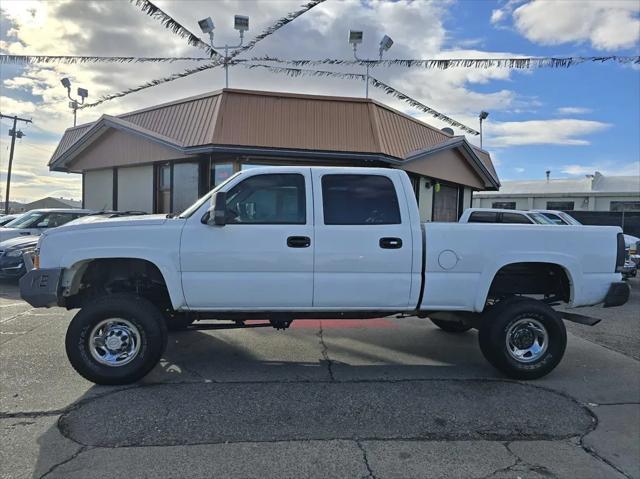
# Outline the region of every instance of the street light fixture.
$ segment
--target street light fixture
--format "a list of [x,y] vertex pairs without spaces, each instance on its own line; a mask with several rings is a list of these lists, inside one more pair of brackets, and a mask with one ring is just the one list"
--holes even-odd
[[240,48],[243,44],[244,32],[249,30],[249,17],[242,15],[234,15],[234,29],[239,31],[240,41],[238,45],[230,45],[226,44],[223,46],[214,46],[214,31],[215,27],[213,21],[210,16],[197,22],[202,32],[209,35],[209,43],[212,49],[219,49],[224,48],[225,52],[223,63],[225,71],[225,88],[228,88],[228,67],[231,59],[229,56],[229,48],[235,49],[236,48]]
[[66,76],[60,80],[62,85],[67,91],[67,95],[70,101],[68,106],[73,110],[74,118],[74,127],[76,126],[77,114],[77,110],[80,105],[84,104],[84,100],[88,97],[89,94],[87,89],[81,88],[77,88],[77,93],[81,100],[79,103],[77,99],[71,97],[71,81]]
[[[352,45],[354,57],[357,60],[365,62],[366,69],[365,82],[366,80],[365,90],[366,98],[368,98],[369,74],[370,62],[374,60],[367,60],[359,58],[357,54],[357,48],[359,44],[363,42],[363,32],[359,31],[349,30],[349,43]],[[382,60],[383,54],[386,51],[390,49],[394,42],[388,35],[384,35],[379,44],[379,60]]]
[[484,147],[483,146],[483,139],[482,126],[483,122],[489,115],[489,113],[485,111],[481,111],[479,115],[480,129],[480,148]]

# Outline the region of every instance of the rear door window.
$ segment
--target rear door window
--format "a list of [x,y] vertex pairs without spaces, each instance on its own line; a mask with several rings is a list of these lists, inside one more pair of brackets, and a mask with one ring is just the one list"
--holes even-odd
[[401,224],[401,216],[396,191],[392,181],[387,176],[375,175],[330,174],[322,176],[322,185],[324,220],[324,225],[368,225]]

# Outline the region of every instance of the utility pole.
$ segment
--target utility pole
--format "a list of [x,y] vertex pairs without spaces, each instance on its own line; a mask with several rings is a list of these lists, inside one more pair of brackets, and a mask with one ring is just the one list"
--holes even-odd
[[23,132],[16,130],[17,125],[17,121],[21,121],[27,123],[32,123],[32,120],[28,119],[24,119],[16,116],[12,116],[4,115],[0,113],[0,118],[4,118],[13,119],[13,126],[9,133],[11,137],[10,151],[8,168],[6,184],[5,207],[4,206],[5,214],[9,214],[9,204],[10,186],[12,166],[15,145],[15,141],[16,137],[21,138],[24,136]]

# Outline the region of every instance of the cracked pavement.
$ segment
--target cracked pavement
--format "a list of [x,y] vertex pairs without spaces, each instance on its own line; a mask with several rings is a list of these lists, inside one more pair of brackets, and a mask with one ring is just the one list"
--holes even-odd
[[264,328],[192,330],[171,335],[163,360],[141,383],[122,387],[95,386],[78,376],[69,366],[64,351],[64,332],[73,313],[61,309],[33,310],[19,299],[15,285],[0,282],[0,478],[101,478],[106,477],[193,478],[250,477],[261,478],[640,478],[640,363],[637,355],[640,332],[640,280],[634,280],[631,302],[621,308],[588,311],[605,320],[590,330],[570,324],[569,344],[562,364],[545,379],[521,383],[503,378],[486,363],[478,349],[476,331],[454,336],[440,331],[427,320],[386,318],[366,321],[298,321],[285,332]]

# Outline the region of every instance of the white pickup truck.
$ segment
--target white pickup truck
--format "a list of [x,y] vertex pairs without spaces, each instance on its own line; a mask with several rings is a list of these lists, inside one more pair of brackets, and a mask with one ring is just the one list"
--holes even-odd
[[599,304],[614,306],[627,302],[630,290],[617,271],[624,263],[624,244],[620,228],[575,226],[559,227],[548,225],[431,223],[421,224],[412,185],[403,170],[367,168],[269,167],[238,172],[177,217],[153,216],[114,219],[61,227],[42,234],[32,269],[20,282],[21,296],[35,307],[61,306],[81,309],[71,321],[66,337],[66,349],[71,364],[82,376],[98,384],[121,384],[136,381],[149,372],[160,359],[167,341],[167,329],[183,328],[195,321],[209,319],[242,321],[251,318],[269,319],[274,327],[285,328],[296,318],[368,318],[397,314],[427,317],[447,332],[459,332],[478,328],[480,348],[489,362],[511,378],[532,379],[550,373],[562,358],[567,341],[563,319],[585,320],[580,315],[556,312],[552,307],[564,302],[570,307]]

